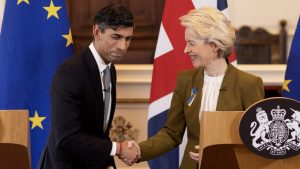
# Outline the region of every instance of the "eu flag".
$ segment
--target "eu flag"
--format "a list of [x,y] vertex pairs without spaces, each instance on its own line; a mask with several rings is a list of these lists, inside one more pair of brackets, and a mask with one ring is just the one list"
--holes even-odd
[[286,97],[287,97],[300,101],[300,16],[298,22],[296,29],[292,42],[291,48],[286,69],[285,80],[282,86],[282,95]]
[[0,109],[4,110],[15,109],[29,109],[30,133],[32,168],[36,168],[38,162],[48,136],[48,132],[50,123],[50,86],[52,78],[58,65],[65,59],[72,54],[72,43],[73,43],[64,0],[2,0],[0,6],[0,98]]

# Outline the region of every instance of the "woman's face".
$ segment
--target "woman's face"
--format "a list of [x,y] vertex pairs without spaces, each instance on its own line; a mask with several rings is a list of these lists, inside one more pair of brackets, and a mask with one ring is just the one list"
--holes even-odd
[[184,53],[188,54],[192,62],[193,66],[193,67],[197,68],[201,66],[202,67],[204,67],[208,65],[217,59],[218,49],[218,47],[213,43],[209,43],[202,39],[201,38],[194,30],[188,27],[186,27],[185,32],[185,36],[186,46],[184,50]]

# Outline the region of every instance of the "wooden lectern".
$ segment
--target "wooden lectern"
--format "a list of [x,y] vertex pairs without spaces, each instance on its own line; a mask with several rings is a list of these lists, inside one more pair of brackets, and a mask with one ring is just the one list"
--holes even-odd
[[29,142],[29,128],[28,111],[24,110],[1,110],[0,113],[0,169],[30,169],[29,156],[28,152]]
[[243,112],[233,111],[219,111],[215,112],[202,112],[200,124],[200,147],[199,168],[202,169],[300,169],[300,155],[285,159],[275,160],[262,157],[255,154],[246,148],[240,138],[239,133],[239,125]]

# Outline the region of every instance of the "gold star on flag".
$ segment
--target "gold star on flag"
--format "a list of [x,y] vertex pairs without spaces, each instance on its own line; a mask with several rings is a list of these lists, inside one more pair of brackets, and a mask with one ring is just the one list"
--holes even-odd
[[42,122],[42,121],[46,119],[46,117],[40,117],[37,112],[36,110],[34,116],[35,117],[31,117],[30,116],[29,121],[33,122],[32,123],[31,129],[33,129],[37,126],[41,128],[42,129],[43,129]]
[[29,4],[29,0],[18,0],[17,5],[18,5],[23,2],[27,3],[28,4]]
[[288,86],[290,82],[291,84],[292,80],[285,80],[282,85],[282,90],[284,90],[288,92],[290,92],[289,87]]
[[69,29],[69,33],[67,34],[61,35],[67,40],[66,47],[67,47],[71,44],[73,43],[71,29]]
[[57,13],[59,9],[60,11],[61,7],[62,6],[55,6],[52,0],[51,0],[50,5],[49,7],[43,7],[47,12],[48,10],[48,14],[47,19],[48,19],[52,16],[57,17],[55,18],[59,19],[59,17]]

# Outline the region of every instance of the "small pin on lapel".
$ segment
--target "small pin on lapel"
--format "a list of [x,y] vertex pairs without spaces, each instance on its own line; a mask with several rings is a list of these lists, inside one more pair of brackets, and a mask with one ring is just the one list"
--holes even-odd
[[197,87],[193,87],[191,91],[191,95],[188,99],[186,103],[189,107],[191,106],[194,100],[196,95],[197,95],[198,91]]

